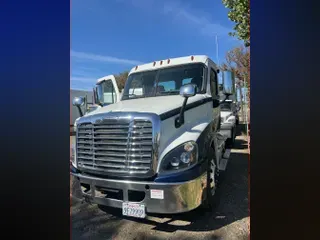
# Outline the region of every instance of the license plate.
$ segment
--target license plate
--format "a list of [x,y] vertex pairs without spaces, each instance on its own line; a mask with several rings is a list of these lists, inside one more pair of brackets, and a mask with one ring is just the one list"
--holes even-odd
[[123,203],[122,206],[122,212],[124,216],[128,216],[140,218],[145,218],[145,208],[144,204],[132,203]]

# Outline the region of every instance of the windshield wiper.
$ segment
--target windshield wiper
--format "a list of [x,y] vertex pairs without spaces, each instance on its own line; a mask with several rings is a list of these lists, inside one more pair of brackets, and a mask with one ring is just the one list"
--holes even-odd
[[130,93],[128,94],[124,94],[124,96],[138,96],[136,94]]
[[[140,98],[144,98],[145,96],[146,95],[142,95],[130,94],[123,94],[123,96],[129,97],[126,99],[133,99]],[[131,97],[133,98],[130,98]]]
[[156,95],[174,95],[180,92],[178,91],[170,91],[166,92],[161,92]]

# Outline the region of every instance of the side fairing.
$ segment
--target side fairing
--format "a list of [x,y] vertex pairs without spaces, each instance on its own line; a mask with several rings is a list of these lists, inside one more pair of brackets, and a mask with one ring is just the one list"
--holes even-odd
[[193,108],[185,112],[185,123],[179,128],[175,128],[175,119],[178,115],[166,119],[161,122],[160,138],[159,153],[159,159],[158,163],[157,172],[159,171],[162,160],[165,156],[168,153],[176,147],[188,141],[194,141],[198,143],[199,147],[199,158],[203,158],[206,153],[206,149],[205,148],[209,147],[212,139],[212,134],[217,126],[218,119],[214,114],[212,106],[212,102],[208,102],[204,104],[195,108]]

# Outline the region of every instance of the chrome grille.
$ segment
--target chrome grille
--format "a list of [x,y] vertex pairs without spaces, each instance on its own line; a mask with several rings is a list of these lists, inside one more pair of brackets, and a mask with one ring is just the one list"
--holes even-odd
[[153,137],[152,132],[152,122],[149,120],[140,120],[121,119],[117,120],[111,119],[104,119],[101,123],[97,124],[87,123],[80,124],[77,128],[77,162],[79,168],[102,172],[120,173],[141,174],[146,173],[152,168],[152,141]]

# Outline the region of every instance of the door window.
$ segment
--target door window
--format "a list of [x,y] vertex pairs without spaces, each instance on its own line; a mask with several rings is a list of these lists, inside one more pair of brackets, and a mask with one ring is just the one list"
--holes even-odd
[[210,86],[211,94],[213,98],[216,98],[218,94],[218,83],[217,74],[211,67],[210,72]]

